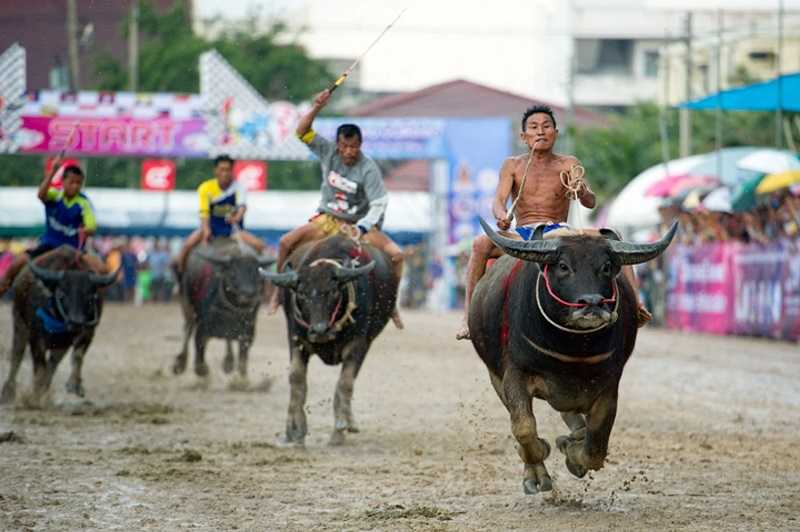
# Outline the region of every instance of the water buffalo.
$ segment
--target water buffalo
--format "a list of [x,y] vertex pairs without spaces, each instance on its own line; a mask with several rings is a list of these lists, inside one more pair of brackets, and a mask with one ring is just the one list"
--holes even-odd
[[72,372],[66,384],[67,391],[81,397],[85,395],[81,373],[84,356],[91,343],[102,313],[102,297],[100,289],[115,282],[117,272],[101,275],[86,270],[79,251],[69,246],[63,245],[29,263],[13,284],[15,291],[12,309],[13,321],[13,335],[10,370],[0,396],[0,402],[11,402],[15,399],[16,376],[23,358],[26,345],[30,347],[33,366],[33,391],[36,398],[40,398],[48,391],[58,365],[68,350],[72,347]]
[[482,220],[482,225],[489,238],[507,254],[496,262],[477,286],[469,309],[469,326],[474,347],[488,369],[492,385],[510,414],[512,432],[518,443],[518,452],[525,466],[523,489],[529,494],[552,489],[552,482],[544,464],[551,446],[538,436],[536,422],[532,409],[532,398],[544,399],[560,414],[572,433],[556,440],[557,447],[566,457],[566,468],[578,478],[603,467],[617,406],[618,385],[625,365],[633,350],[637,334],[637,296],[621,272],[621,266],[645,262],[656,257],[667,248],[677,230],[677,223],[656,243],[636,244],[622,241],[612,230],[572,231],[544,239],[540,227],[530,241],[513,240],[499,235]]
[[239,244],[236,239],[218,238],[209,244],[194,249],[188,259],[186,269],[180,279],[181,302],[184,318],[184,337],[181,351],[174,360],[173,369],[174,374],[184,373],[186,367],[189,341],[194,333],[195,353],[194,369],[197,376],[206,377],[209,372],[205,359],[205,350],[208,340],[213,337],[225,339],[227,344],[226,355],[223,362],[223,372],[228,373],[233,372],[234,360],[230,342],[236,340],[239,344],[238,372],[243,379],[247,377],[248,352],[254,338],[256,314],[261,303],[264,283],[259,274],[259,267],[271,264],[273,260],[259,257],[249,248]]
[[358,432],[352,413],[351,404],[354,382],[372,342],[384,328],[395,306],[397,286],[390,258],[380,250],[365,244],[360,245],[350,238],[338,235],[301,246],[289,258],[285,272],[277,274],[263,272],[264,277],[282,288],[283,306],[287,322],[291,364],[289,379],[291,389],[286,430],[286,442],[303,444],[307,431],[305,411],[307,366],[311,356],[316,353],[326,365],[343,364],[333,401],[335,424],[330,443],[336,445],[343,444],[345,431]]

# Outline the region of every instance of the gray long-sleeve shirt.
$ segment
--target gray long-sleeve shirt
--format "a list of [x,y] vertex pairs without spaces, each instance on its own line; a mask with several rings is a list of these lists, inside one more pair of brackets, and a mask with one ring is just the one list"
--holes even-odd
[[301,139],[320,160],[322,172],[321,199],[318,210],[350,223],[355,223],[368,231],[374,226],[381,227],[388,200],[380,169],[375,161],[362,153],[354,166],[345,165],[336,150],[336,144],[310,130]]

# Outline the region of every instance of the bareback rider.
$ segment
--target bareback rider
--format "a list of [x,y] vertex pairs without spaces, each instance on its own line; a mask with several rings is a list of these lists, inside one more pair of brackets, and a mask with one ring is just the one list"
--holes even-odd
[[[583,207],[594,208],[596,201],[595,195],[583,179],[579,160],[575,156],[558,154],[553,151],[558,135],[558,130],[552,109],[545,105],[536,105],[526,110],[522,118],[520,138],[529,148],[529,153],[510,157],[504,161],[501,170],[492,209],[498,228],[504,231],[510,230],[512,218],[516,218],[515,232],[524,240],[530,239],[536,226],[545,224],[544,233],[565,225],[569,212],[570,198],[576,194]],[[468,266],[464,316],[461,327],[455,337],[460,340],[470,338],[467,319],[471,297],[475,287],[485,272],[487,259],[500,257],[503,253],[484,235],[479,235],[474,241]],[[638,319],[641,326],[652,317],[640,302]],[[632,268],[626,266],[623,270],[633,287],[637,287]],[[509,214],[506,207],[511,194],[514,198],[515,211]]]
[[[37,196],[45,208],[45,232],[40,239],[38,246],[25,252],[15,259],[0,282],[0,298],[10,288],[15,278],[27,262],[66,244],[82,252],[86,237],[93,235],[97,229],[92,206],[88,198],[81,190],[84,183],[84,175],[79,166],[70,165],[63,169],[62,190],[51,187],[52,181],[61,165],[63,159],[59,156],[53,160],[52,171],[48,173],[39,185]],[[82,253],[81,259],[88,268],[98,274],[107,273],[103,261],[96,256]]]
[[[302,244],[342,232],[348,232],[347,225],[355,225],[361,240],[385,252],[391,259],[394,273],[399,283],[403,268],[403,251],[381,229],[388,200],[380,169],[376,162],[361,152],[362,134],[357,125],[343,124],[337,130],[335,143],[315,133],[312,127],[313,121],[330,99],[331,90],[325,90],[316,96],[311,108],[299,121],[296,134],[320,160],[322,173],[321,200],[316,214],[305,224],[284,235],[280,240],[277,271],[282,271],[285,262],[293,250]],[[276,312],[279,305],[277,290],[273,296],[269,309],[270,314]],[[391,318],[398,328],[404,328],[396,308]]]
[[200,227],[188,237],[175,262],[179,272],[183,272],[191,250],[201,242],[207,243],[214,238],[235,236],[260,254],[265,248],[264,243],[256,236],[243,229],[243,219],[247,208],[245,188],[237,181],[233,180],[233,159],[226,155],[219,155],[214,160],[214,178],[204,181],[198,188]]

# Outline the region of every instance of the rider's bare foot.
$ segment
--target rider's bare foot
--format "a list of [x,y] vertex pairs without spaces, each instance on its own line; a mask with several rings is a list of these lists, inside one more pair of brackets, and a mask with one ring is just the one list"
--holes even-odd
[[399,312],[397,308],[395,308],[391,315],[391,318],[394,324],[397,329],[402,330],[404,329],[404,324],[400,316]]
[[640,303],[637,310],[637,317],[636,315],[637,323],[637,327],[640,328],[642,327],[652,320],[653,316],[644,305],[643,303]]
[[279,298],[276,289],[276,292],[271,298],[268,304],[267,311],[267,315],[271,316],[276,314],[280,306],[280,298]]
[[465,319],[462,323],[460,328],[456,334],[456,340],[466,340],[471,339],[469,328]]

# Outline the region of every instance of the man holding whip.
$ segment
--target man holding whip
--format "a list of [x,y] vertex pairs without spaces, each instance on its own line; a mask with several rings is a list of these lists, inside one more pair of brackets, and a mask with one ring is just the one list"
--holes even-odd
[[[15,278],[28,261],[36,258],[63,245],[69,245],[83,252],[86,237],[95,234],[96,226],[93,208],[88,198],[81,190],[84,184],[84,174],[80,167],[71,165],[63,169],[62,178],[62,191],[51,187],[51,182],[61,167],[66,146],[53,161],[52,168],[39,185],[37,195],[45,208],[45,232],[40,239],[37,247],[26,251],[13,261],[0,283],[0,298],[11,287]],[[84,253],[80,257],[88,268],[99,275],[107,273],[104,263],[97,257]],[[75,130],[74,128],[65,145],[69,145]]]

